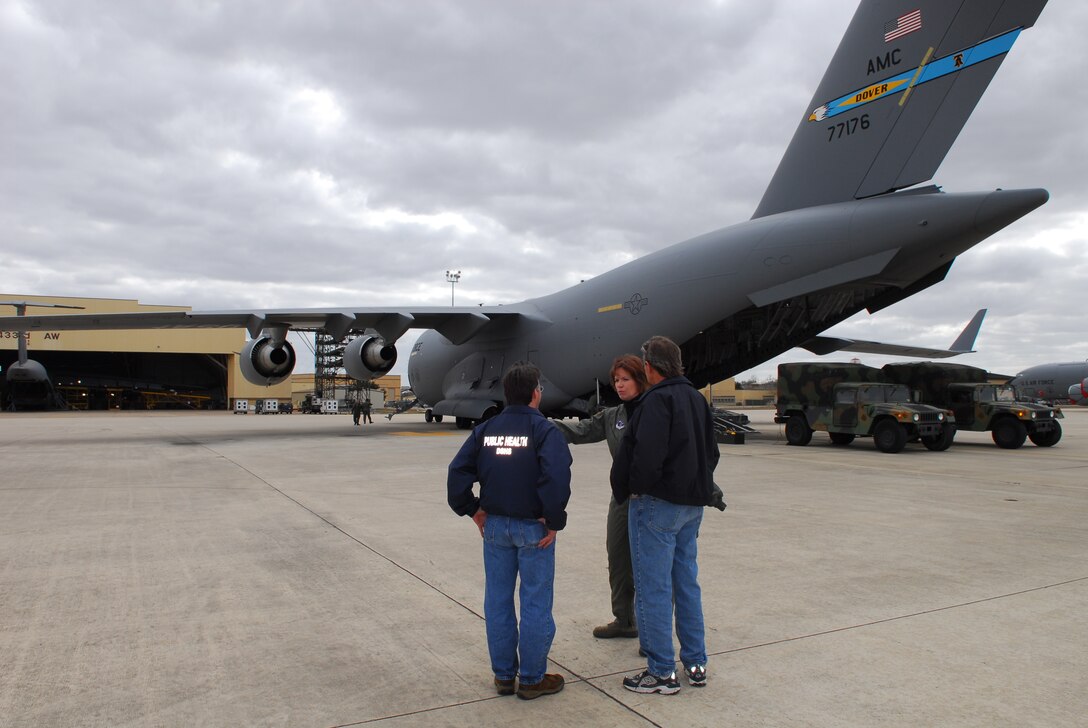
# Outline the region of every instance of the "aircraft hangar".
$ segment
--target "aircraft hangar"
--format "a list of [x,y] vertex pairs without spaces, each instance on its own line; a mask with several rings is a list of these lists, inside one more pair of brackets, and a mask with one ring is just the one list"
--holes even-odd
[[[97,331],[29,332],[27,356],[45,366],[57,392],[63,396],[69,408],[94,410],[115,409],[232,409],[236,400],[291,400],[291,380],[271,387],[256,386],[245,379],[238,364],[239,353],[246,340],[245,328],[217,329],[168,329]],[[75,314],[176,311],[190,311],[190,307],[140,304],[137,300],[41,296],[0,293],[0,301],[19,301],[28,303],[28,313]],[[0,331],[0,366],[4,372],[18,359],[18,332]],[[34,303],[83,308],[34,309]]]

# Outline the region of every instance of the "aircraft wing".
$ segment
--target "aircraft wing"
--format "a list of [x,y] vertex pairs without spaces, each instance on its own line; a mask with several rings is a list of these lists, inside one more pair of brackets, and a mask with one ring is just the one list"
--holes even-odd
[[979,309],[948,350],[906,345],[901,345],[870,341],[824,336],[816,336],[803,343],[800,347],[819,355],[823,355],[838,351],[844,351],[885,355],[903,356],[915,358],[947,358],[974,351],[973,346],[988,309]]
[[356,308],[190,312],[180,311],[98,314],[0,316],[0,330],[19,331],[106,330],[188,328],[246,328],[252,337],[257,337],[265,329],[325,330],[338,339],[353,331],[374,330],[388,342],[394,342],[410,328],[434,329],[455,344],[463,343],[490,326],[522,320],[549,323],[541,314],[518,307],[487,307],[442,307]]

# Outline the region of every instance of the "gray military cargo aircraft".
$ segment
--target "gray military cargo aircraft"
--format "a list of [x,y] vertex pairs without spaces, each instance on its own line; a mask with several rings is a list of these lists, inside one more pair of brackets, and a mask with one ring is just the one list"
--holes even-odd
[[1015,387],[1019,396],[1059,403],[1068,403],[1080,406],[1088,406],[1088,360],[1083,361],[1051,363],[1031,367],[1018,374],[1008,383]]
[[875,312],[942,281],[959,255],[1047,201],[1043,188],[948,194],[935,186],[917,186],[931,179],[1019,34],[1036,22],[1046,0],[862,0],[811,102],[803,109],[795,134],[751,219],[660,250],[557,293],[508,305],[469,308],[407,307],[38,316],[0,318],[0,330],[38,330],[246,326],[252,337],[241,352],[242,370],[249,381],[272,384],[289,376],[297,358],[286,338],[289,329],[325,329],[336,338],[358,333],[344,351],[344,369],[354,378],[369,379],[388,372],[397,360],[396,341],[410,328],[426,328],[411,350],[408,369],[411,388],[432,416],[453,416],[462,427],[489,416],[502,406],[501,374],[516,360],[534,361],[544,373],[543,411],[554,415],[587,413],[615,355],[636,350],[652,334],[666,335],[681,344],[687,375],[698,387],[745,370],[796,346],[818,347],[825,352],[841,348],[820,333],[864,309]]

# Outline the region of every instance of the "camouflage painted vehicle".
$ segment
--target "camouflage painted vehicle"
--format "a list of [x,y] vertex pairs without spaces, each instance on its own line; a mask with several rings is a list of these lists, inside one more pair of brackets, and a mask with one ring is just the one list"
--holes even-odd
[[1063,418],[1060,408],[1018,400],[1014,386],[989,384],[987,374],[983,369],[955,364],[911,363],[907,364],[890,364],[883,367],[887,379],[904,384],[920,394],[920,401],[953,411],[958,430],[989,431],[996,445],[1006,449],[1020,448],[1028,437],[1039,447],[1051,447],[1061,439],[1062,429],[1059,420]]
[[849,445],[857,436],[872,437],[880,452],[892,453],[901,451],[908,441],[920,441],[930,450],[946,450],[952,443],[955,433],[955,424],[945,410],[913,401],[910,389],[903,385],[887,382],[881,370],[856,364],[780,364],[775,422],[784,425],[788,445],[803,446],[810,442],[814,431],[826,431],[834,445]]

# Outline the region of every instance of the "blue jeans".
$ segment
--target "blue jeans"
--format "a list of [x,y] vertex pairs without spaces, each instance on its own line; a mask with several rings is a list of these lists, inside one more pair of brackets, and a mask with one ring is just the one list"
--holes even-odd
[[[486,580],[484,606],[488,644],[493,671],[496,678],[508,680],[518,676],[523,685],[538,684],[544,677],[548,655],[555,632],[555,624],[552,616],[555,544],[541,550],[536,544],[547,534],[546,526],[537,521],[488,514],[484,530],[484,563]],[[515,611],[513,589],[520,574],[520,626]]]
[[636,611],[639,629],[640,645],[647,656],[648,668],[652,675],[662,677],[671,675],[675,669],[672,635],[674,602],[676,615],[676,633],[680,642],[680,657],[685,667],[706,664],[705,633],[697,564],[697,540],[704,507],[674,504],[657,498],[643,495],[629,500],[629,534],[635,581]]

